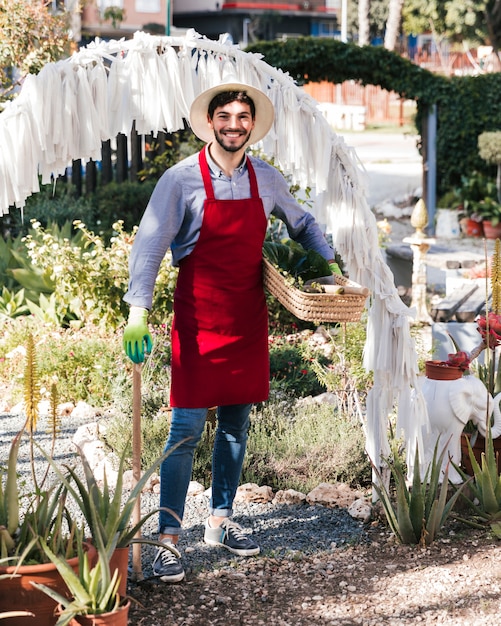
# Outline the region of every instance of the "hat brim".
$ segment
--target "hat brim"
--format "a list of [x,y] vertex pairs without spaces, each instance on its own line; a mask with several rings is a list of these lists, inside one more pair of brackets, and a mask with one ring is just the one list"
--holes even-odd
[[193,102],[190,109],[190,125],[195,135],[200,139],[207,143],[211,142],[214,138],[213,129],[209,126],[207,114],[208,114],[208,107],[212,99],[220,93],[231,91],[245,91],[249,97],[253,100],[255,107],[255,122],[250,139],[250,143],[253,144],[261,140],[270,130],[274,120],[274,108],[270,99],[260,90],[247,84],[233,82],[219,85],[208,89],[197,96]]

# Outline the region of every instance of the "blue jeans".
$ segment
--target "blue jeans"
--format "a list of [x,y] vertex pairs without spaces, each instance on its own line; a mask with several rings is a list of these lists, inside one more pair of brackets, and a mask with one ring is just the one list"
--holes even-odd
[[[170,430],[165,450],[173,450],[160,466],[160,506],[171,510],[161,510],[159,514],[159,532],[163,534],[178,535],[181,530],[181,521],[183,517],[187,492],[191,478],[194,453],[204,431],[208,408],[195,409],[173,408]],[[228,517],[232,515],[233,502],[240,478],[247,442],[251,404],[220,406],[217,411],[217,425],[212,460],[212,493],[210,503],[210,513],[217,516]]]

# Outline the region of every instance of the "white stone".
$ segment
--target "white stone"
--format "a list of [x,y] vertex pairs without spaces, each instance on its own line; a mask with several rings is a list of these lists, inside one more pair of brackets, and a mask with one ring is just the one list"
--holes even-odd
[[72,417],[77,418],[92,418],[96,416],[96,410],[92,406],[83,401],[79,401],[74,409],[72,413]]
[[73,443],[79,447],[81,447],[86,443],[95,441],[98,437],[98,426],[96,422],[91,423],[82,425],[78,428],[73,436]]
[[205,487],[200,483],[196,481],[190,481],[187,494],[189,496],[195,496],[203,494],[205,490]]
[[364,498],[359,498],[351,503],[348,508],[348,512],[352,518],[363,521],[365,524],[371,519],[372,509],[370,505]]

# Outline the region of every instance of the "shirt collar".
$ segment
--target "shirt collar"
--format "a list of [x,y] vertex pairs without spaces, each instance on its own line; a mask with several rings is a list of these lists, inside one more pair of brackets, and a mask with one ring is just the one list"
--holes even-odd
[[[210,152],[207,147],[206,152],[207,162],[210,168],[214,175],[220,178],[225,176],[224,172],[223,172],[212,158]],[[246,167],[247,163],[247,157],[248,159],[247,153],[244,153],[244,157],[240,166],[234,169],[235,173],[240,174],[243,172]]]

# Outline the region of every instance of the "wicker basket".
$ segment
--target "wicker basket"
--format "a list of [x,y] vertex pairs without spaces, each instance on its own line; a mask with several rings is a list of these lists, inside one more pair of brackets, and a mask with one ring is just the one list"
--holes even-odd
[[[356,294],[344,294],[310,293],[304,292],[289,284],[285,276],[280,273],[267,259],[263,257],[263,279],[265,288],[290,312],[300,319],[319,323],[324,322],[358,322],[365,307],[367,296]],[[342,276],[335,275],[336,283],[342,286],[360,287],[361,286]]]

